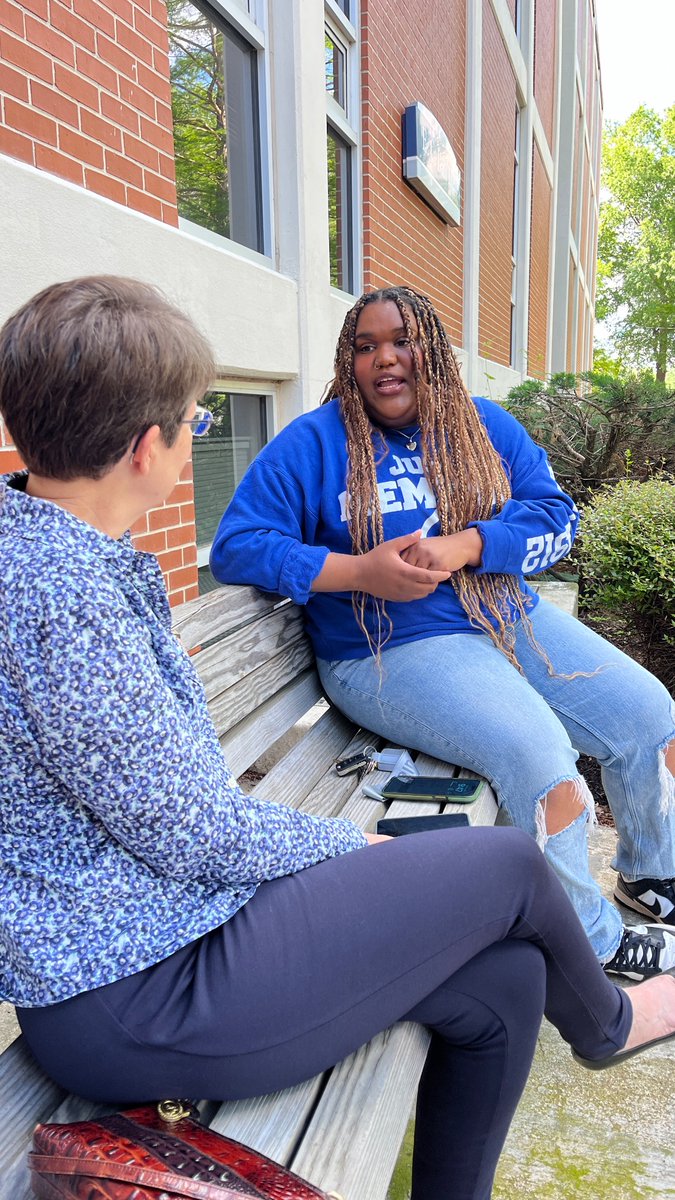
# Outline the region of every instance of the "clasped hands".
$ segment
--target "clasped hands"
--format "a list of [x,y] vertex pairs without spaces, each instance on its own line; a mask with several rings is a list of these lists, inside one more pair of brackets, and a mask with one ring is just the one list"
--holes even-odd
[[453,534],[423,539],[420,530],[379,544],[359,559],[359,573],[361,580],[358,589],[385,600],[403,602],[423,598],[436,590],[438,584],[448,579],[452,573],[468,565],[479,566],[483,547],[482,538],[476,528],[469,528]]

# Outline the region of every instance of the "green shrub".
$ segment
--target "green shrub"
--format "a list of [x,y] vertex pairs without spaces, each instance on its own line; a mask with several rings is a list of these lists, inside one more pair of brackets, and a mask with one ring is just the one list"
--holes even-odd
[[[670,687],[675,669],[675,481],[669,477],[655,477],[645,482],[624,480],[597,493],[584,510],[579,555],[584,581],[584,604],[596,613],[601,609],[629,619],[641,641],[650,665]],[[663,664],[657,670],[656,659]]]

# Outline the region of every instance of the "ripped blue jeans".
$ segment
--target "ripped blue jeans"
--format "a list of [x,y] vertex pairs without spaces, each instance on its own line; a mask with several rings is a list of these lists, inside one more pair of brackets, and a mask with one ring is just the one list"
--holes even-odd
[[[675,780],[665,764],[665,749],[675,736],[675,707],[666,689],[647,671],[574,618],[542,599],[531,616],[535,635],[558,673],[551,678],[541,657],[531,648],[521,627],[517,632],[516,653],[525,675],[521,675],[484,635],[463,633],[432,637],[383,650],[381,679],[374,658],[317,663],[326,694],[352,721],[384,737],[388,742],[416,749],[469,769],[488,778],[513,824],[534,835],[565,887],[600,960],[605,962],[617,950],[623,929],[619,911],[604,898],[588,867],[588,822],[593,813],[591,796],[576,767],[579,752],[596,758],[601,765],[603,785],[615,819],[619,842],[613,866],[629,879],[675,877]],[[541,801],[562,781],[576,781],[587,810],[559,833],[546,835]],[[569,679],[577,670],[586,674]]]

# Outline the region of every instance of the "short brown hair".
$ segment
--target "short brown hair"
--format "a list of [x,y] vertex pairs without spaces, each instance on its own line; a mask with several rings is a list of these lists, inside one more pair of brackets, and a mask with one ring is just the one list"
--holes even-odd
[[24,304],[0,329],[0,411],[16,447],[30,471],[45,477],[67,480],[83,476],[99,479],[122,458],[135,438],[157,423],[167,446],[174,444],[189,401],[204,394],[216,371],[210,346],[188,317],[171,304],[152,286],[134,279],[111,276],[94,276],[53,284]]

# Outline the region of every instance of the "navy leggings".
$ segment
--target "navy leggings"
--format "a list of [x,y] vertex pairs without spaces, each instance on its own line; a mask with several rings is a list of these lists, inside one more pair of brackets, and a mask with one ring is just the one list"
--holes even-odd
[[21,1010],[19,1018],[29,1044],[45,1071],[71,1091],[114,1104],[176,1095],[228,1099],[271,1092],[293,1085],[330,1066],[400,1018],[421,1022],[432,1030],[431,1046],[419,1088],[413,1173],[413,1200],[484,1200],[489,1197],[498,1157],[528,1074],[543,1011],[582,1055],[599,1058],[623,1046],[631,1024],[630,1001],[604,975],[564,891],[531,838],[517,829],[452,829],[410,836],[349,853],[293,875],[261,885],[253,898],[226,924],[142,973],[44,1009]]

